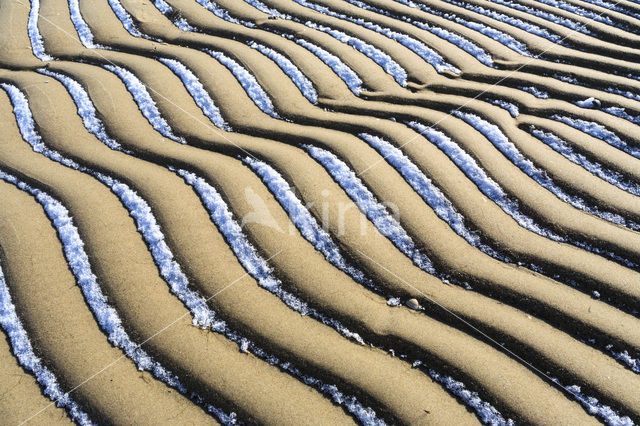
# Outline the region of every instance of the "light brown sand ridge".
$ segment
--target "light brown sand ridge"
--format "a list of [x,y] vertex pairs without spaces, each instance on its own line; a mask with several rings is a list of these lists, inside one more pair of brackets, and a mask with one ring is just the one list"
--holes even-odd
[[[97,281],[131,339],[184,383],[186,394],[148,372],[137,371],[135,361],[110,344],[83,297],[55,227],[32,196],[7,182],[0,182],[0,262],[13,303],[35,351],[88,416],[97,423],[224,422],[226,418],[206,411],[207,403],[248,423],[333,424],[368,422],[349,405],[353,400],[385,422],[448,424],[489,422],[476,401],[491,407],[494,418],[530,424],[585,424],[612,419],[611,414],[596,415],[562,386],[578,385],[581,392],[630,422],[640,420],[640,378],[631,366],[613,355],[624,351],[633,363],[640,355],[640,273],[633,265],[640,264],[640,200],[637,195],[598,177],[530,134],[529,125],[557,134],[576,152],[640,187],[640,160],[601,140],[550,118],[555,113],[607,126],[632,147],[640,147],[637,125],[603,110],[614,105],[633,115],[640,114],[637,100],[604,91],[608,87],[638,93],[640,82],[625,75],[637,71],[638,34],[530,0],[517,2],[584,24],[597,38],[522,11],[483,0],[465,2],[530,22],[565,38],[564,46],[447,1],[422,2],[437,11],[484,23],[517,39],[540,58],[526,57],[464,25],[391,0],[365,0],[365,4],[388,11],[386,15],[346,2],[318,0],[314,3],[412,37],[433,49],[462,73],[439,73],[407,46],[357,24],[318,12],[291,0],[264,0],[264,4],[292,17],[275,19],[244,1],[219,0],[215,3],[247,26],[223,19],[193,0],[167,0],[173,12],[165,16],[151,1],[79,1],[78,10],[100,48],[83,47],[66,0],[41,1],[36,27],[46,53],[56,59],[44,62],[34,54],[34,37],[28,33],[29,3],[18,1],[1,3],[0,80],[23,93],[42,144],[86,168],[123,182],[147,202],[167,245],[194,290],[229,328],[253,342],[249,352],[223,334],[193,326],[190,310],[173,294],[128,207],[91,173],[60,164],[29,147],[8,94],[0,93],[0,169],[60,201],[72,216]],[[255,212],[257,196],[271,222],[246,222],[242,235],[268,263],[282,287],[323,316],[301,315],[283,302],[283,295],[265,290],[256,271],[247,267],[228,230],[217,227],[199,194],[174,172],[176,168],[191,171],[217,190],[238,223]],[[330,151],[347,164],[376,199],[397,209],[399,226],[433,264],[433,274],[411,261],[357,205],[337,180],[303,148],[304,144]],[[247,157],[260,159],[278,171],[336,244],[346,260],[377,287],[375,292],[330,262],[295,225],[273,191],[241,160]],[[566,239],[559,242],[527,229],[479,188],[448,154],[405,123],[414,121],[437,128],[452,139],[533,221]],[[392,163],[357,135],[377,135],[399,149],[437,187],[485,246],[472,245],[426,202]],[[497,126],[519,152],[566,192],[628,221],[627,227],[566,203],[534,180],[469,123],[448,113],[460,107]],[[5,344],[0,362],[12,382],[0,389],[0,412],[12,413],[11,421],[24,421],[50,403]],[[154,129],[122,80],[103,65],[123,66],[143,83],[167,124],[186,144],[175,143]],[[110,149],[86,127],[69,90],[56,79],[35,71],[41,68],[73,78],[86,91],[107,134],[126,151]],[[181,80],[157,58],[175,59],[194,73],[232,130],[215,128]],[[321,31],[304,25],[306,21],[333,28],[378,48],[407,73],[406,88],[363,53]],[[231,70],[202,50],[220,51],[246,69],[266,93],[281,118],[263,113]],[[492,57],[497,67],[487,67],[461,48],[394,15],[420,20],[466,37]],[[312,84],[319,97],[311,104],[277,63],[248,44],[252,40],[285,55]],[[360,96],[353,94],[337,73],[295,39],[318,44],[353,70],[364,83]],[[637,18],[579,0],[567,1],[638,30]],[[475,402],[437,381],[435,372],[461,382],[478,397]],[[70,422],[70,414],[51,406],[32,420],[39,422]],[[112,5],[121,5],[143,37],[128,32]],[[417,299],[422,311],[388,304],[388,298]],[[509,101],[520,109],[516,118],[486,98]],[[553,73],[574,76],[590,86],[578,86],[552,78]],[[602,108],[580,108],[574,101],[599,98]],[[550,95],[544,100],[517,88],[532,85]],[[338,322],[361,337],[364,344],[339,332]],[[195,31],[182,31],[170,20],[183,18]],[[118,362],[74,390],[77,385],[117,358]],[[335,399],[326,386],[333,386],[346,396]],[[638,13],[640,7],[625,1],[621,5]]]

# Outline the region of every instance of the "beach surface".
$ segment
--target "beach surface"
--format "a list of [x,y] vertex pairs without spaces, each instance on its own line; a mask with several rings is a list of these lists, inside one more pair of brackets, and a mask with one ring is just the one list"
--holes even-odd
[[0,424],[475,424],[634,425],[640,418],[640,1],[627,0],[0,0],[0,329]]

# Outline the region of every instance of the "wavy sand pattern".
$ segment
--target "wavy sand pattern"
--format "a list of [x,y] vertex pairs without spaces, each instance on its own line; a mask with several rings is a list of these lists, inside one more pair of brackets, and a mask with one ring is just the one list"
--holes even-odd
[[156,424],[590,424],[631,425],[640,421],[640,5],[632,0],[6,0],[0,2],[0,321],[5,338],[0,349],[0,411],[3,423]]

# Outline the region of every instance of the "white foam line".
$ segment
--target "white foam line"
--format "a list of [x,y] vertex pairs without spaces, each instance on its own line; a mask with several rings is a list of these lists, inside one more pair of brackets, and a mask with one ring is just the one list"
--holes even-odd
[[328,233],[316,220],[295,194],[289,184],[278,172],[265,162],[246,156],[243,160],[261,179],[288,214],[290,219],[300,232],[302,236],[314,246],[330,263],[349,275],[357,282],[378,291],[374,283],[360,270],[351,265],[343,256],[340,249]]
[[322,165],[355,203],[358,207],[371,221],[381,233],[385,236],[404,254],[411,259],[417,266],[431,274],[436,274],[435,268],[427,257],[419,251],[414,242],[400,224],[376,198],[349,167],[335,155],[327,150],[309,145],[302,145],[312,158]]
[[[24,369],[32,373],[43,389],[43,393],[59,406],[64,408],[75,422],[81,425],[90,425],[94,424],[89,417],[71,397],[62,390],[54,374],[44,366],[40,359],[35,355],[30,341],[16,312],[1,267],[0,270],[0,325],[8,336],[11,348],[19,363]],[[17,178],[0,171],[0,179],[18,186]]]
[[264,112],[274,118],[280,118],[274,108],[271,100],[264,90],[257,81],[255,77],[245,68],[232,59],[221,52],[208,49],[203,50],[232,72],[247,94],[258,107]]
[[307,0],[294,0],[296,3],[326,15],[351,22],[376,32],[398,42],[415,53],[435,68],[437,72],[450,71],[459,75],[461,70],[450,64],[438,53],[420,41],[406,34],[398,32],[374,23],[365,20],[361,18],[357,18],[336,12],[327,7],[316,4]]
[[271,15],[301,23],[310,28],[325,32],[340,41],[351,46],[371,59],[396,80],[396,82],[402,86],[406,86],[407,73],[404,69],[386,53],[366,42],[360,39],[327,26],[317,24],[311,21],[304,22],[297,18],[287,15],[281,13],[275,9],[267,7],[260,0],[244,0],[244,1],[262,11]]
[[291,293],[282,288],[281,282],[274,276],[271,268],[244,235],[240,226],[234,219],[226,203],[217,191],[202,178],[191,172],[181,169],[176,172],[184,179],[186,183],[192,186],[209,212],[212,220],[221,233],[240,262],[247,271],[258,283],[262,287],[266,289],[278,297],[289,307],[302,315],[307,315],[335,329],[343,335],[364,345],[364,340],[356,333],[351,331],[337,320],[325,316]]
[[432,181],[406,156],[398,149],[382,138],[364,133],[358,136],[379,152],[388,163],[402,175],[405,180],[435,212],[440,218],[448,224],[457,234],[461,236],[471,245],[478,248],[488,255],[506,262],[511,262],[508,258],[482,242],[477,234],[469,230],[464,222],[464,218],[454,207],[450,201]]
[[526,45],[507,34],[483,23],[476,21],[470,21],[452,13],[447,13],[436,10],[422,3],[416,3],[410,0],[393,0],[399,3],[403,4],[412,8],[418,8],[424,12],[438,16],[462,25],[501,43],[508,48],[524,56],[530,57],[534,56],[528,50]]
[[210,96],[201,83],[191,70],[180,62],[174,59],[164,58],[156,58],[162,63],[167,66],[170,70],[180,78],[189,93],[203,112],[215,126],[222,130],[231,131],[231,127],[226,123],[219,110]]
[[32,50],[35,56],[42,61],[49,61],[54,59],[46,53],[44,47],[41,35],[38,28],[38,24],[40,1],[38,0],[30,0],[30,8],[27,27]]
[[457,111],[451,113],[456,117],[460,118],[469,124],[482,134],[501,152],[515,165],[528,176],[553,194],[561,200],[568,203],[577,208],[611,222],[634,229],[640,229],[640,225],[635,225],[632,221],[612,212],[604,211],[595,206],[590,206],[580,197],[571,195],[567,193],[562,189],[542,170],[537,167],[529,160],[525,158],[522,154],[515,146],[502,132],[499,127],[485,120],[474,114]]

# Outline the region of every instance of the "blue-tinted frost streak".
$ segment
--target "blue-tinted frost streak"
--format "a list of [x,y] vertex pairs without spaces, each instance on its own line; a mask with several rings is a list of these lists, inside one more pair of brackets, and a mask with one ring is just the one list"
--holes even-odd
[[492,27],[476,21],[472,21],[458,16],[455,14],[439,11],[421,3],[415,3],[409,0],[393,0],[397,2],[413,8],[418,8],[424,12],[438,16],[457,23],[467,27],[499,42],[510,49],[522,55],[530,57],[533,56],[528,50],[525,44],[517,40],[508,34],[507,34]]
[[239,24],[251,28],[255,28],[256,26],[253,22],[241,20],[231,16],[228,11],[224,9],[218,5],[214,2],[209,0],[196,0],[197,2],[218,17],[232,23]]
[[205,49],[205,52],[214,58],[232,72],[248,95],[257,106],[264,112],[274,118],[280,118],[276,111],[275,111],[271,100],[252,74],[234,60],[225,55],[221,52]]
[[216,190],[203,179],[191,172],[184,170],[176,171],[187,183],[193,187],[209,212],[213,222],[224,236],[227,242],[240,262],[250,275],[257,281],[259,285],[276,295],[292,309],[303,315],[308,315],[337,330],[342,334],[359,342],[365,343],[357,333],[352,332],[335,319],[325,316],[291,293],[283,289],[281,283],[273,274],[272,270],[265,259],[258,253],[244,235],[240,226],[234,219],[225,202]]
[[409,36],[360,18],[356,18],[336,12],[326,7],[304,0],[293,0],[297,3],[311,9],[329,16],[348,21],[372,30],[398,42],[414,52],[431,65],[439,72],[447,70],[459,74],[460,70],[444,60],[441,55],[420,41]]
[[579,119],[575,119],[570,117],[558,115],[553,115],[550,118],[568,125],[596,138],[600,139],[612,146],[632,156],[640,159],[640,148],[629,145],[618,137],[614,132],[609,130],[604,126],[600,124]]
[[640,13],[635,12],[629,8],[623,6],[618,3],[613,3],[601,0],[582,0],[589,3],[606,8],[607,9],[619,12],[637,19],[640,19]]
[[337,76],[343,80],[351,91],[356,95],[360,94],[362,83],[362,81],[355,72],[340,59],[336,56],[330,53],[321,47],[304,39],[296,39],[288,35],[282,35],[285,37],[291,39],[312,53],[321,60],[335,72]]
[[[525,5],[509,0],[492,0],[496,3],[507,6],[513,9],[531,14],[549,21],[586,34],[592,33],[580,23],[567,18],[562,17],[558,15]],[[551,41],[557,42],[555,39]]]
[[[25,97],[15,86],[0,84],[9,94],[14,105],[14,110],[23,139],[30,144],[34,151],[70,168],[92,175],[112,190],[128,209],[134,219],[150,250],[163,278],[180,298],[194,313],[194,324],[206,327],[211,325],[212,319],[208,310],[194,293],[187,292],[188,283],[165,242],[163,236],[147,203],[126,185],[108,176],[85,167],[63,156],[58,152],[47,147],[35,130],[35,125]],[[156,377],[184,394],[188,394],[187,390],[175,375],[156,362],[127,335],[115,310],[107,302],[92,271],[80,237],[65,207],[56,200],[38,189],[32,188],[25,184],[24,188],[37,197],[46,210],[51,206],[52,210],[48,215],[54,223],[62,241],[66,258],[87,301],[103,330],[107,333],[110,342],[121,349],[135,362],[139,369],[151,371]],[[225,423],[235,423],[235,414],[229,415],[209,404],[204,404],[206,409]],[[189,396],[198,403],[202,403],[202,398],[194,393]],[[118,149],[119,145],[111,145],[111,149]],[[91,113],[81,110],[86,116]]]
[[[39,32],[38,25],[39,10],[40,4],[39,0],[30,0],[31,2],[30,10],[28,19],[27,28],[33,53],[39,59],[45,61],[54,59],[46,53],[44,47],[41,35]],[[7,32],[7,29],[3,30]]]
[[531,231],[556,241],[563,241],[563,238],[549,230],[539,225],[529,217],[523,213],[515,202],[509,199],[503,189],[480,168],[473,158],[463,150],[447,136],[443,133],[432,128],[416,122],[409,122],[408,125],[416,130],[434,144],[448,156],[480,190],[485,195],[497,204],[501,209],[515,220],[521,226]]
[[[274,29],[268,27],[263,29],[272,32],[293,41],[307,49],[327,65],[346,83],[348,87],[354,94],[358,95],[361,88],[362,82],[355,72],[352,70],[337,57],[328,52],[322,48],[304,39],[296,39],[293,35],[282,33]],[[229,14],[228,11],[222,8],[218,5],[207,0],[196,0],[203,6],[220,18],[232,23],[242,25],[248,28],[255,28],[255,24],[251,22],[237,19]]]
[[326,230],[322,228],[308,210],[296,196],[289,185],[279,173],[268,164],[250,157],[246,157],[242,160],[259,176],[288,214],[290,219],[306,240],[310,242],[330,263],[349,275],[356,281],[374,290],[379,291],[371,280],[360,270],[350,265],[343,256],[341,251]]
[[398,149],[382,138],[364,133],[358,135],[381,154],[385,160],[392,165],[421,197],[434,211],[441,219],[448,223],[455,232],[462,237],[470,244],[480,249],[487,254],[504,261],[511,261],[490,247],[482,243],[479,237],[468,229],[464,223],[464,219],[461,214],[457,212],[451,203],[441,191],[434,185],[432,181],[423,174],[415,164]]
[[636,29],[621,23],[613,21],[611,18],[603,14],[579,7],[561,0],[536,0],[541,3],[565,10],[575,14],[610,26],[619,28],[633,33],[637,33]]
[[539,169],[529,160],[522,155],[511,141],[509,141],[496,125],[490,123],[474,114],[457,111],[453,111],[452,115],[462,119],[481,133],[501,152],[522,171],[560,199],[579,209],[595,215],[611,222],[636,229],[639,226],[617,214],[605,211],[601,211],[598,207],[588,205],[581,197],[569,195],[563,190],[543,171]]
[[544,132],[532,126],[530,130],[531,134],[561,154],[566,158],[575,163],[580,165],[591,173],[608,182],[634,195],[640,196],[640,185],[624,178],[620,173],[609,169],[596,162],[590,160],[583,155],[574,151],[570,144],[556,135],[550,132]]
[[[337,403],[343,406],[366,424],[381,424],[373,410],[360,404],[355,397],[341,393],[335,386],[326,384],[312,377],[302,374],[299,370],[269,354],[249,340],[228,327],[225,321],[217,317],[215,312],[209,308],[205,300],[193,290],[165,241],[164,236],[148,204],[126,185],[112,178],[80,166],[45,147],[37,144],[38,148],[50,158],[91,174],[110,187],[123,203],[136,222],[138,228],[147,244],[164,280],[168,283],[171,289],[191,312],[194,325],[211,329],[238,344],[242,351],[249,351],[270,363],[281,367],[307,384],[314,387],[327,394]],[[41,71],[59,79],[65,84],[78,108],[78,112],[87,128],[111,149],[131,153],[124,150],[104,132],[104,124],[95,116],[95,109],[88,95],[80,85],[68,76]],[[209,404],[204,404],[202,397],[194,393],[190,397],[199,403],[203,403],[209,412],[213,413],[224,423],[234,424],[237,420],[234,412],[228,415]]]
[[563,37],[557,34],[523,20],[515,18],[505,14],[496,12],[492,10],[455,0],[443,0],[449,3],[455,5],[505,23],[526,31],[529,33],[539,36],[556,43],[564,45],[563,41]]
[[518,89],[519,89],[532,94],[537,98],[546,99],[549,97],[548,93],[545,91],[541,90],[534,86],[519,86]]
[[485,101],[487,101],[495,105],[497,105],[504,109],[508,111],[513,118],[514,116],[514,118],[519,116],[519,108],[515,105],[507,101],[500,99],[485,98]]
[[126,69],[115,65],[107,64],[102,66],[117,75],[124,83],[128,91],[130,92],[143,115],[152,126],[153,128],[164,136],[180,143],[185,143],[184,139],[174,135],[167,122],[161,115],[155,103],[149,93],[146,87],[133,73]]
[[[485,195],[497,204],[501,209],[515,220],[522,227],[537,234],[558,242],[565,242],[590,251],[610,258],[631,268],[637,268],[636,264],[613,253],[593,246],[587,243],[559,235],[535,222],[532,218],[523,213],[516,202],[512,201],[498,184],[486,174],[484,170],[476,163],[474,159],[443,133],[432,128],[416,122],[406,123],[426,137],[429,141],[433,143],[449,157],[481,191]],[[529,267],[542,273],[547,273],[535,265],[529,265]],[[561,279],[559,276],[553,279]]]
[[515,426],[515,422],[510,419],[505,419],[497,409],[487,402],[482,400],[477,393],[468,390],[462,382],[457,381],[451,377],[440,374],[433,369],[429,369],[428,374],[436,381],[442,384],[447,390],[460,398],[468,405],[474,409],[483,423],[495,426]]
[[[589,414],[599,417],[608,425],[613,426],[633,426],[635,423],[627,416],[622,416],[610,407],[600,402],[596,398],[583,394],[580,387],[576,385],[563,387],[586,409]],[[552,378],[553,381],[561,385],[558,379]]]
[[299,68],[295,65],[284,55],[266,46],[252,41],[253,42],[249,42],[249,46],[257,50],[275,62],[292,81],[309,101],[316,105],[317,102],[317,94],[310,80],[301,72]]
[[[317,104],[317,93],[311,82],[290,59],[281,53],[271,48],[254,41],[250,41],[246,43],[252,48],[257,50],[275,62],[292,81],[306,98],[313,104]],[[174,24],[184,31],[188,31],[193,32],[198,30],[188,24],[184,18],[174,20]],[[162,6],[155,5],[166,15],[171,11],[171,8],[167,9]],[[219,12],[219,9],[211,8]],[[209,4],[207,7],[211,7]]]
[[304,149],[319,163],[326,169],[333,178],[345,191],[358,207],[372,222],[381,233],[394,243],[396,247],[422,269],[435,275],[436,271],[429,259],[419,251],[412,239],[408,236],[400,224],[375,197],[348,166],[331,152],[309,145],[303,145]]
[[[247,157],[242,160],[257,173],[286,211],[302,235],[335,266],[347,273],[357,281],[371,288],[375,291],[379,291],[371,281],[359,270],[348,264],[341,254],[339,249],[325,230],[321,228],[311,214],[293,192],[289,185],[275,169],[261,161]],[[442,376],[434,370],[430,370],[429,374],[445,385],[448,390],[461,398],[470,406],[476,410],[481,419],[487,423],[494,424],[504,424],[511,425],[512,421],[507,423],[497,410],[489,404],[481,400],[476,393],[466,390],[464,385],[448,376]],[[389,306],[396,306],[400,305],[399,299],[392,298]]]
[[407,82],[407,73],[402,67],[387,54],[381,50],[357,38],[332,28],[308,21],[303,23],[310,28],[325,32],[341,42],[349,45],[371,59],[395,79],[397,83],[404,87]]
[[[83,426],[93,424],[89,417],[69,395],[62,390],[54,374],[42,364],[41,360],[35,355],[30,341],[16,312],[1,268],[0,269],[0,325],[7,335],[13,353],[22,367],[33,374],[43,389],[43,393],[59,406],[65,409],[73,420]],[[0,179],[13,184],[24,190],[25,186],[17,181],[15,177],[7,174],[0,170]]]
[[164,64],[180,78],[189,93],[203,112],[216,127],[226,131],[232,131],[231,127],[225,122],[218,108],[214,103],[210,96],[193,72],[177,60],[165,58],[158,58],[158,60]]
[[266,13],[285,19],[292,20],[299,23],[302,23],[310,28],[325,32],[340,41],[351,46],[371,59],[390,75],[392,75],[398,84],[405,86],[407,77],[406,71],[386,53],[362,40],[339,31],[327,26],[317,24],[310,21],[302,22],[300,19],[285,15],[274,9],[268,7],[258,0],[244,0],[249,4]]
[[94,43],[94,37],[90,29],[84,20],[80,12],[78,0],[68,0],[69,7],[70,11],[70,16],[73,24],[78,34],[80,40],[84,47],[91,49],[98,48],[107,49],[107,47],[100,45]]
[[619,107],[608,107],[601,109],[604,111],[612,115],[622,118],[635,124],[640,124],[640,115],[634,115],[627,113],[625,108]]
[[491,56],[480,47],[464,37],[458,34],[434,25],[419,21],[414,20],[407,16],[393,14],[386,10],[372,6],[359,0],[345,0],[348,2],[363,9],[371,11],[400,20],[410,23],[419,28],[428,31],[441,38],[452,43],[473,56],[482,63],[488,66],[493,66],[493,62]]
[[132,36],[160,42],[163,40],[155,38],[149,36],[139,31],[136,27],[131,16],[121,4],[119,0],[107,0],[111,8],[114,12],[117,17],[121,22],[123,26]]

